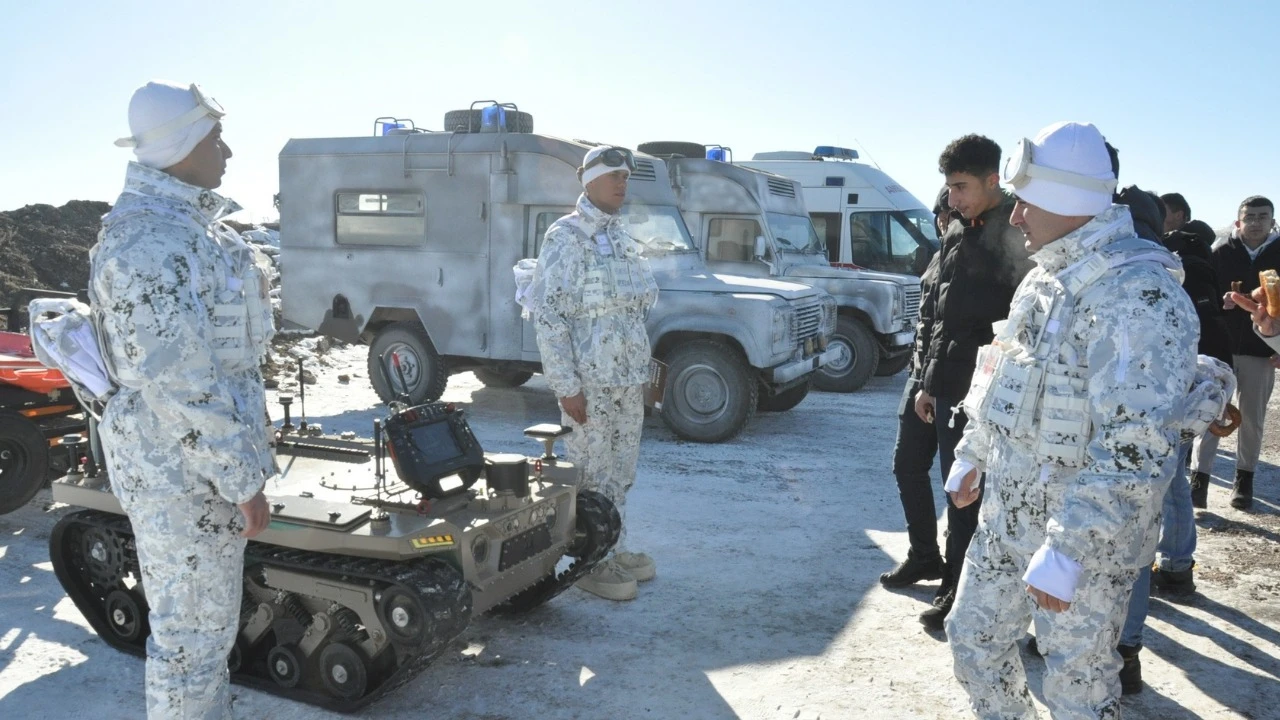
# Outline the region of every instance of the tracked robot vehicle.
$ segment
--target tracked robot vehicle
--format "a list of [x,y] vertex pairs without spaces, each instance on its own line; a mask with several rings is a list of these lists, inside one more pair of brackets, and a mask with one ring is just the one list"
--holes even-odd
[[[228,661],[234,682],[341,712],[356,711],[410,680],[440,655],[476,615],[487,612],[520,613],[547,602],[592,569],[615,545],[621,525],[617,510],[602,494],[575,490],[578,469],[554,455],[555,440],[570,431],[557,425],[537,425],[524,432],[545,445],[541,456],[484,453],[459,407],[439,402],[410,407],[395,403],[387,417],[374,423],[372,440],[313,435],[304,419],[294,428],[284,396],[284,422],[276,432],[281,481],[267,486],[271,524],[247,546],[240,631]],[[69,453],[86,459],[52,486],[54,500],[87,508],[64,516],[51,533],[50,555],[58,580],[98,634],[116,649],[145,656],[148,608],[130,525],[85,439],[71,438]]]

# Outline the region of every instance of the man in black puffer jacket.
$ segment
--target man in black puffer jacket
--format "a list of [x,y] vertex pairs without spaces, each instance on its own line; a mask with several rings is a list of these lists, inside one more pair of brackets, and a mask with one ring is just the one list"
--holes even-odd
[[[965,429],[966,417],[959,407],[969,388],[979,348],[994,338],[992,323],[1006,318],[1015,289],[1032,266],[1022,233],[1008,224],[1015,200],[999,187],[1000,146],[986,137],[969,134],[952,142],[939,157],[939,169],[946,177],[949,206],[960,213],[962,220],[950,222],[938,252],[936,278],[922,302],[921,317],[931,317],[931,326],[919,348],[921,387],[914,400],[915,414],[937,430],[939,456],[944,476],[953,463],[955,448]],[[957,508],[948,495],[947,530],[944,574],[932,607],[919,617],[927,628],[940,632],[954,601],[955,589],[969,543],[977,527],[980,502]]]
[[[1236,403],[1242,415],[1236,458],[1236,468],[1231,505],[1238,510],[1252,507],[1254,469],[1259,456],[1267,406],[1274,383],[1275,353],[1270,346],[1254,333],[1249,314],[1237,311],[1226,313],[1226,324],[1230,339],[1237,382]],[[1263,270],[1280,270],[1280,235],[1274,224],[1274,204],[1262,195],[1244,199],[1238,209],[1238,219],[1230,236],[1216,243],[1212,250],[1220,297],[1228,292],[1233,281],[1242,282],[1242,294],[1248,295],[1260,285],[1258,273]],[[1202,483],[1206,488],[1217,452],[1218,438],[1210,434],[1197,441],[1193,464],[1193,483]]]

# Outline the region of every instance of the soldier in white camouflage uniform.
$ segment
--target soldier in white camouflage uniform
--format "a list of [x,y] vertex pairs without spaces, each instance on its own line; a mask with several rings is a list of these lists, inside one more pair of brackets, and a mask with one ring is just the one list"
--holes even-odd
[[614,503],[625,522],[614,555],[577,583],[577,587],[609,600],[631,600],[637,595],[637,582],[654,578],[656,566],[648,555],[626,550],[625,495],[634,482],[643,420],[643,384],[648,380],[650,348],[645,325],[646,314],[657,298],[657,286],[636,242],[622,230],[617,215],[624,201],[629,174],[635,163],[629,150],[613,147],[596,147],[587,153],[578,174],[585,189],[573,213],[554,222],[547,232],[539,254],[531,292],[543,371],[562,408],[562,423],[575,431],[566,438],[568,459],[583,468],[583,488],[600,491]]
[[976,500],[979,472],[987,474],[980,523],[967,555],[954,608],[946,623],[956,673],[978,718],[1036,718],[1016,643],[1034,618],[1039,649],[1046,653],[1045,700],[1055,718],[1120,718],[1117,640],[1138,568],[1153,562],[1160,508],[1195,401],[1187,395],[1196,374],[1197,316],[1179,282],[1180,263],[1160,245],[1136,238],[1128,208],[1111,203],[1115,180],[1101,134],[1090,124],[1059,123],[1044,129],[1034,141],[1023,140],[1004,172],[1018,199],[1010,222],[1022,230],[1036,266],[1015,292],[1008,320],[997,324],[996,342],[979,352],[977,373],[963,404],[971,421],[957,450],[946,488],[959,506]]
[[104,354],[120,390],[108,402],[100,428],[111,487],[132,522],[150,616],[146,671],[148,718],[229,718],[231,714],[227,662],[239,625],[245,540],[263,530],[270,518],[262,487],[274,468],[265,427],[265,395],[258,365],[273,331],[266,282],[253,251],[218,219],[240,207],[215,193],[231,153],[221,138],[221,107],[192,87],[153,82],[136,91],[128,109],[132,136],[116,144],[134,147],[138,160],[128,165],[124,191],[107,217],[91,256],[90,301],[103,333]]

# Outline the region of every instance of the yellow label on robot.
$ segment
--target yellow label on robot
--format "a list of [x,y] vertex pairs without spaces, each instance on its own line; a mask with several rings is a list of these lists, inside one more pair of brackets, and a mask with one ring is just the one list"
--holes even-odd
[[453,545],[453,539],[451,535],[411,538],[411,546],[416,549],[422,549],[444,545]]

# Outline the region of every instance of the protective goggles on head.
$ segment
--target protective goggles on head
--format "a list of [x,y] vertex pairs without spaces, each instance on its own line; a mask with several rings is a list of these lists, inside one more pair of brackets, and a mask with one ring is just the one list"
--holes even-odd
[[1003,171],[1003,181],[1017,190],[1023,188],[1034,178],[1096,192],[1113,193],[1117,184],[1116,179],[1101,179],[1040,165],[1034,164],[1033,143],[1028,139],[1023,138],[1019,143],[1012,155],[1007,159]]
[[582,166],[584,171],[594,166],[602,164],[607,167],[614,168],[625,167],[630,173],[636,169],[633,153],[625,148],[609,147]]
[[209,116],[217,120],[223,117],[226,113],[222,106],[214,99],[205,95],[197,84],[192,83],[189,90],[196,101],[196,106],[187,112],[169,121],[136,136],[117,139],[114,144],[119,147],[136,147],[157,140],[198,121],[204,117]]

